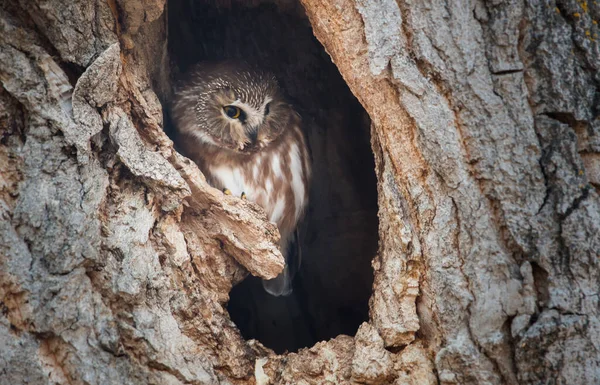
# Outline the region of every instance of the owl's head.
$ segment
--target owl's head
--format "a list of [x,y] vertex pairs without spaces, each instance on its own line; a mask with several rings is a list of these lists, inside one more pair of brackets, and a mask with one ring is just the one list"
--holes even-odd
[[290,115],[295,113],[284,99],[275,77],[269,73],[238,63],[225,62],[212,64],[202,64],[193,70],[186,84],[177,91],[177,101],[174,109],[177,115],[188,114],[191,124],[180,125],[185,134],[193,136],[203,142],[238,152],[252,153],[266,146],[277,139],[289,123]]

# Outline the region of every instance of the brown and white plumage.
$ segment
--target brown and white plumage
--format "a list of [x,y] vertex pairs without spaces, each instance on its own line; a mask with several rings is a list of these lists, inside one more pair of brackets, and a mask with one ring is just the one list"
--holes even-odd
[[281,235],[280,248],[286,260],[284,272],[274,279],[262,282],[265,289],[273,295],[288,295],[291,291],[291,281],[297,267],[290,263],[297,252],[289,246],[293,243],[295,231],[307,205],[310,176],[310,166],[309,157],[299,115],[285,100],[276,80],[271,74],[236,63],[225,62],[199,65],[189,73],[187,79],[177,86],[171,111],[178,135],[178,142],[185,154],[197,163],[211,185],[220,189],[226,189],[238,196],[244,194],[247,198],[263,207],[271,221],[277,224]]

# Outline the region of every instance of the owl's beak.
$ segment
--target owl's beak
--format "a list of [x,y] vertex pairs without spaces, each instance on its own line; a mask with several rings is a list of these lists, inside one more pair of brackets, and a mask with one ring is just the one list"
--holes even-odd
[[251,141],[251,142],[253,145],[256,144],[257,139],[258,135],[258,128],[253,128],[252,130],[248,132],[248,136]]

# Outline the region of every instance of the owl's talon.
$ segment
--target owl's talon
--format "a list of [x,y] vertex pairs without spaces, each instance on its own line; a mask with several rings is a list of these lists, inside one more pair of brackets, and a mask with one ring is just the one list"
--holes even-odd
[[232,195],[231,191],[229,189],[225,188],[224,190],[223,188],[223,193],[226,195]]
[[246,193],[244,192],[242,192],[241,197],[241,199],[245,200],[246,199],[247,199]]

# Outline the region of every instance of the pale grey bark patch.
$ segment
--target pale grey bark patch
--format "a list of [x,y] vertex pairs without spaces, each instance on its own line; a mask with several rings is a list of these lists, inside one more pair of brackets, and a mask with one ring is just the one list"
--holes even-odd
[[33,336],[28,334],[20,335],[15,334],[11,329],[10,323],[7,319],[3,318],[0,325],[0,342],[3,347],[3,353],[0,359],[0,366],[3,370],[1,382],[8,384],[14,384],[27,382],[31,383],[40,384],[48,383],[46,373],[43,371],[41,363],[37,360],[39,345],[39,341]]
[[59,2],[43,0],[33,2],[19,1],[21,8],[34,21],[36,26],[42,33],[44,38],[54,46],[63,60],[85,67],[91,64],[92,60],[111,45],[117,42],[117,37],[115,31],[116,24],[110,6],[110,2],[98,0],[82,2]]
[[[98,109],[110,102],[114,101],[117,95],[118,80],[122,70],[119,45],[115,43],[101,53],[98,57],[84,72],[77,81],[72,96],[72,110],[73,118],[79,125],[78,129],[71,133],[72,140],[80,150],[80,158],[89,151],[89,140],[103,129],[103,122]],[[84,163],[84,158],[79,160]]]
[[170,163],[159,154],[147,148],[142,141],[138,133],[130,119],[124,111],[116,107],[107,109],[107,119],[110,127],[109,129],[110,137],[117,149],[116,155],[123,164],[136,176],[146,180],[151,184],[156,182],[157,186],[169,188],[175,196],[175,199],[180,199],[188,195],[190,191],[184,180]]
[[378,2],[364,1],[360,0],[356,2],[356,7],[361,15],[364,25],[365,36],[367,41],[369,53],[370,69],[373,75],[379,75],[383,70],[387,68],[391,59],[399,53],[403,45],[403,37],[398,33],[400,32],[398,27],[402,25],[402,17],[398,6],[394,0],[386,0]]

